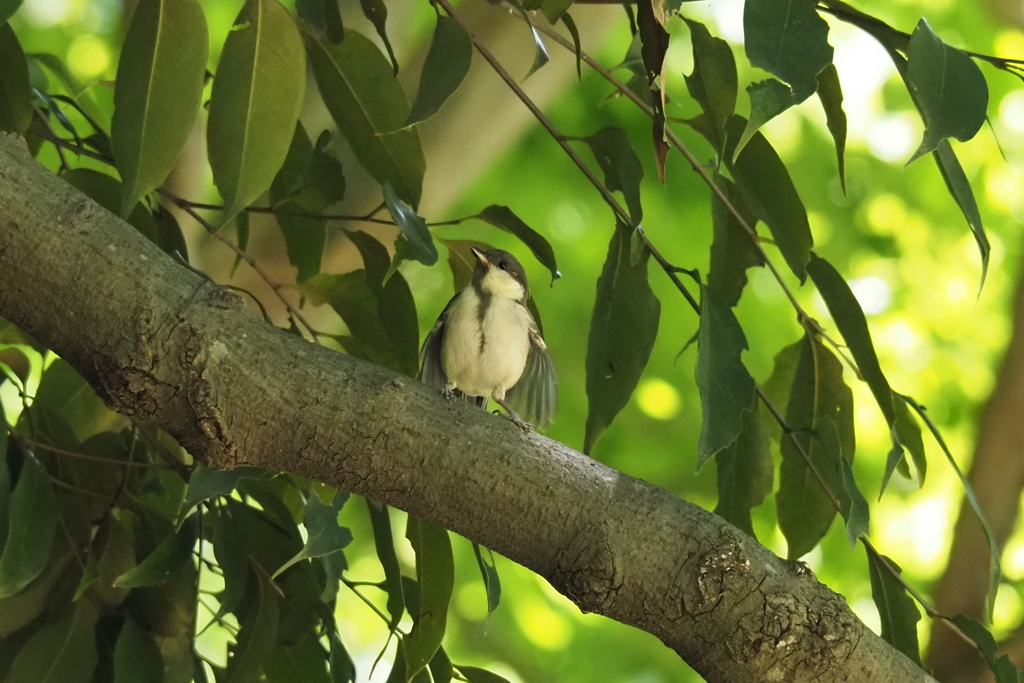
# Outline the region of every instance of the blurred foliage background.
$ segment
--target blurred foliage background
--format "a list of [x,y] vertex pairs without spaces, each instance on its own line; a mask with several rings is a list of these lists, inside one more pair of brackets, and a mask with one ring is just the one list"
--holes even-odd
[[[831,139],[815,98],[767,124],[765,133],[782,156],[808,209],[818,251],[846,275],[869,318],[876,347],[893,388],[924,402],[962,465],[968,465],[980,406],[987,397],[1010,330],[1009,310],[1020,258],[1024,195],[1024,91],[1013,77],[982,64],[990,88],[989,125],[970,144],[954,144],[976,194],[993,249],[989,274],[983,290],[978,250],[935,165],[925,158],[905,167],[924,130],[903,85],[880,45],[853,27],[829,20],[849,121],[846,194],[840,188]],[[515,239],[478,221],[433,229],[438,237],[480,239],[519,253],[527,269],[559,376],[561,410],[548,435],[578,449],[582,446],[586,413],[584,343],[597,280],[614,222],[605,204],[546,134],[478,58],[467,81],[442,113],[421,128],[429,166],[420,213],[431,222],[472,215],[488,204],[505,203],[554,245],[563,278],[553,282]],[[628,681],[636,683],[701,680],[651,636],[600,617],[583,615],[536,575],[500,559],[504,601],[490,620],[470,544],[456,544],[457,584],[446,647],[453,659],[490,668],[514,681]],[[693,377],[695,348],[684,349],[699,321],[662,273],[651,270],[651,283],[662,304],[662,330],[635,397],[595,446],[592,457],[711,509],[716,501],[713,466],[694,472],[701,406]],[[552,62],[523,85],[562,131],[583,137],[611,123],[625,128],[644,162],[645,229],[670,262],[707,273],[711,230],[708,190],[678,155],[670,154],[665,185],[657,183],[648,123],[593,70],[577,80],[574,55],[551,43]],[[898,476],[873,511],[873,537],[879,549],[901,564],[909,581],[927,595],[943,569],[962,489],[932,443],[927,443],[933,466],[923,489]],[[120,0],[27,0],[11,22],[26,52],[47,51],[64,57],[110,121],[113,81],[126,12]],[[963,49],[1007,57],[1024,57],[1024,32],[985,0],[881,1],[866,0],[857,7],[909,32],[923,15],[943,41]],[[754,270],[737,312],[751,346],[744,359],[756,381],[767,379],[774,354],[802,334],[791,309],[767,272]],[[863,553],[849,546],[837,522],[823,544],[804,558],[824,582],[844,595],[863,621],[878,628]],[[525,25],[512,14],[480,2],[462,2],[458,6],[517,79],[527,74],[533,46]],[[433,11],[427,2],[389,1],[389,33],[411,92],[430,40]],[[596,5],[574,7],[584,49],[608,67],[622,62],[631,38],[621,7]],[[855,393],[858,445],[855,468],[866,492],[877,490],[890,438],[865,386],[848,378]],[[344,637],[365,676],[387,634],[386,626],[358,599],[344,589],[338,599]],[[998,639],[1024,618],[1024,532],[1017,532],[1007,546],[993,629]],[[183,216],[192,262],[221,283],[239,284],[257,293],[267,285],[233,265],[234,256]],[[409,262],[402,267],[415,295],[423,333],[453,293],[449,272]],[[687,31],[675,20],[667,74],[668,117],[687,118],[697,110],[684,94],[682,75],[692,68]],[[362,507],[350,503],[344,513],[356,539],[347,550],[352,576],[378,581],[380,570]],[[210,180],[189,158],[202,158],[205,136],[198,128],[171,182],[177,194],[198,201],[218,201]],[[742,40],[742,0],[685,3],[684,13],[710,23],[712,32],[737,43]],[[281,282],[295,277],[271,221],[253,215],[251,253]],[[374,183],[359,171],[342,139],[334,140],[349,183],[338,213],[363,214],[379,202]],[[212,50],[220,49],[242,0],[205,0]],[[358,266],[358,253],[333,223],[323,270],[340,273]],[[771,498],[753,512],[760,540],[784,555]],[[332,123],[317,101],[310,97],[301,118],[313,137]],[[825,305],[809,290],[797,292],[803,304],[830,329]],[[713,154],[700,137],[680,126],[675,129],[700,159]],[[214,658],[224,657],[224,634],[211,631],[199,643]],[[377,38],[357,7],[346,7],[345,25]],[[342,326],[325,306],[311,314],[325,330]],[[741,84],[761,78],[736,49]],[[50,146],[41,159],[55,169],[57,156]],[[370,680],[383,680],[388,667],[382,665]],[[344,227],[381,231],[390,229],[356,224]],[[927,639],[928,621],[920,622],[920,636]]]

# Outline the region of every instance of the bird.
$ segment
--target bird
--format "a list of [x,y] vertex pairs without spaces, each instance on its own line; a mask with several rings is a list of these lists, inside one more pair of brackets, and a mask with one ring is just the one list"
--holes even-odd
[[439,389],[446,398],[459,397],[485,407],[489,397],[508,412],[508,418],[525,432],[547,428],[557,409],[557,379],[555,369],[536,321],[527,306],[530,293],[525,269],[511,253],[498,249],[480,249],[474,246],[471,250],[476,262],[471,283],[451,299],[426,337],[421,350],[421,381]]

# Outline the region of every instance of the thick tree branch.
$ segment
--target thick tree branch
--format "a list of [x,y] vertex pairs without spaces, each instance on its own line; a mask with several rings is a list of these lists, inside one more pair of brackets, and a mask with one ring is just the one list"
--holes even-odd
[[709,681],[862,681],[903,683],[934,680],[868,630],[837,595],[817,581],[803,564],[784,561],[709,512],[537,434],[524,435],[510,423],[461,402],[450,403],[417,382],[322,347],[263,323],[234,295],[175,263],[139,234],[37,164],[17,138],[0,135],[0,312],[75,366],[115,410],[150,421],[168,431],[195,456],[216,469],[247,464],[282,470],[329,483],[405,510],[471,538],[538,572],[585,611],[597,612],[655,634]]

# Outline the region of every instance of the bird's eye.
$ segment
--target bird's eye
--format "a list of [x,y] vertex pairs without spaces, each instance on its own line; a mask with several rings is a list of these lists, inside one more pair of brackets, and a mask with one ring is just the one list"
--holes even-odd
[[502,270],[507,270],[508,268],[508,263],[505,261],[501,261],[498,263],[498,267]]

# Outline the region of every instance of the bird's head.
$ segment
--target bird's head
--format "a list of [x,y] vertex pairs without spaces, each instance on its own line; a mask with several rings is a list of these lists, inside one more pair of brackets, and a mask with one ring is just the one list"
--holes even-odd
[[473,278],[473,283],[476,288],[492,296],[507,298],[523,303],[529,298],[529,290],[526,274],[521,264],[513,255],[506,251],[497,249],[482,250],[472,246],[472,251],[477,260]]

